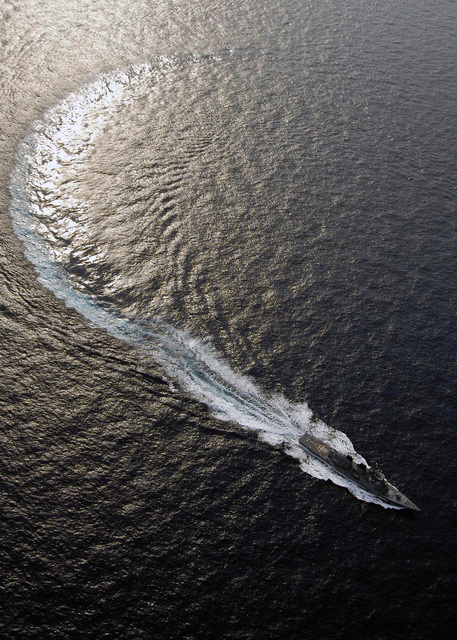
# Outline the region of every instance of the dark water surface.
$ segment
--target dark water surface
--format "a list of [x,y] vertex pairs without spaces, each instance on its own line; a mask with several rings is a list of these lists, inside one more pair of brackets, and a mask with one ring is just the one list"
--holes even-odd
[[[456,324],[457,6],[454,2],[331,0],[324,2],[190,2],[3,0],[1,27],[1,296],[2,526],[1,635],[6,638],[321,639],[339,638],[402,639],[448,638],[456,624]],[[299,434],[313,429],[342,450],[378,459],[387,477],[422,508],[417,516],[379,506],[353,488],[346,490],[295,447]]]

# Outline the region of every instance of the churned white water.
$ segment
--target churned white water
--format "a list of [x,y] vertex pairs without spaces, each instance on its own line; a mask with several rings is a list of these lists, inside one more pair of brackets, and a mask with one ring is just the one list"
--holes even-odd
[[[233,371],[211,346],[182,329],[172,326],[161,318],[161,310],[157,308],[157,315],[140,321],[121,308],[111,308],[67,273],[66,264],[74,249],[72,239],[85,233],[90,222],[87,214],[89,205],[80,195],[75,179],[90,151],[118,108],[125,103],[132,103],[153,87],[160,87],[161,80],[173,71],[178,62],[167,57],[102,77],[80,91],[69,96],[34,124],[20,146],[10,188],[12,197],[11,211],[16,232],[26,247],[26,254],[37,270],[40,282],[90,321],[116,337],[132,344],[160,367],[167,378],[178,384],[180,388],[208,406],[216,418],[257,433],[260,439],[271,445],[282,445],[286,454],[298,460],[302,470],[311,475],[347,487],[357,498],[387,506],[311,458],[299,447],[298,440],[303,433],[313,433],[344,454],[349,453],[359,461],[363,461],[345,434],[314,418],[308,405],[293,403],[282,396],[264,393],[252,380]],[[103,258],[100,248],[93,245],[85,263],[100,264]]]

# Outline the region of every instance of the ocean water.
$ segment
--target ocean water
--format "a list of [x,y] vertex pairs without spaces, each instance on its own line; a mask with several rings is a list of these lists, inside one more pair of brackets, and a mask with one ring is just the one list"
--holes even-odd
[[[456,6],[450,2],[335,2],[229,3],[72,2],[3,2],[1,131],[2,425],[2,633],[5,638],[380,638],[448,638],[455,624],[455,561],[456,185]],[[296,442],[309,431],[361,460],[377,459],[389,479],[421,507],[419,515],[388,507],[308,458]]]

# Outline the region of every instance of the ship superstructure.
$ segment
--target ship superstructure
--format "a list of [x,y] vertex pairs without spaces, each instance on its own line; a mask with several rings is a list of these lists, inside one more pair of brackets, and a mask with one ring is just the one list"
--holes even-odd
[[317,437],[305,434],[299,439],[299,443],[306,452],[319,460],[343,477],[347,478],[360,487],[373,495],[390,504],[415,511],[419,511],[418,507],[395,487],[388,482],[383,474],[374,463],[370,468],[362,463],[355,462],[351,455],[346,455],[342,454],[332,447],[318,439]]

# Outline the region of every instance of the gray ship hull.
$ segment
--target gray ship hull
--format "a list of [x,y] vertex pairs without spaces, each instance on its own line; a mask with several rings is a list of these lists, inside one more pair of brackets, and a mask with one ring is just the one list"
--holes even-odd
[[303,435],[299,440],[300,446],[309,454],[323,463],[341,476],[350,480],[350,481],[386,503],[414,511],[420,511],[418,507],[395,487],[388,482],[380,471],[375,467],[367,467],[354,461],[351,456],[344,456],[332,447],[313,436],[307,435]]

